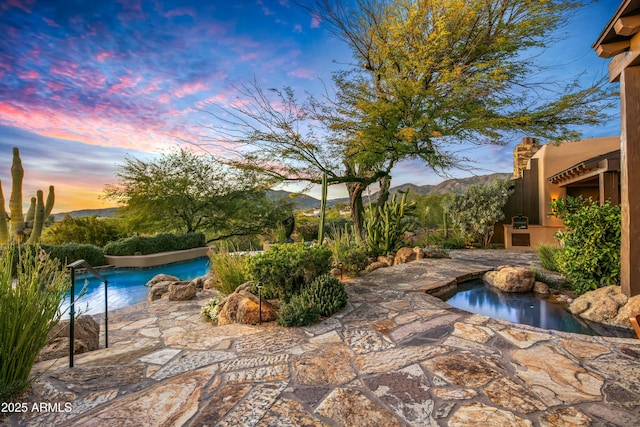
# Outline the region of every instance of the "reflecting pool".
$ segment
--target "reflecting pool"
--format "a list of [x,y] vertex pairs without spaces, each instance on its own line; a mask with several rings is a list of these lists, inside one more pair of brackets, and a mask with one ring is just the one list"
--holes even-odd
[[474,280],[465,283],[459,284],[455,293],[451,295],[442,295],[442,299],[452,306],[463,310],[510,322],[524,324],[541,328],[590,335],[600,335],[583,320],[574,316],[559,304],[550,302],[543,296],[533,293],[510,293],[502,292],[484,284],[481,280]]

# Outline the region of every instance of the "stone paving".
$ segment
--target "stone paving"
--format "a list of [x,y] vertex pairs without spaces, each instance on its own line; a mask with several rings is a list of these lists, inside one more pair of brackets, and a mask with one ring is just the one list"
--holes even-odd
[[[254,326],[234,325],[216,327],[199,317],[206,296],[189,302],[152,302],[110,313],[110,348],[76,356],[74,369],[68,367],[68,359],[60,359],[45,372],[22,402],[51,404],[44,411],[32,410],[0,419],[7,426],[339,426],[640,426],[640,341],[636,339],[593,337],[545,330],[500,321],[454,309],[423,291],[459,277],[483,271],[500,264],[530,265],[535,257],[531,252],[477,251],[451,251],[451,259],[427,259],[379,270],[348,282],[349,305],[331,318],[307,328],[282,328],[273,323]],[[36,371],[51,365],[49,361],[36,365]]]

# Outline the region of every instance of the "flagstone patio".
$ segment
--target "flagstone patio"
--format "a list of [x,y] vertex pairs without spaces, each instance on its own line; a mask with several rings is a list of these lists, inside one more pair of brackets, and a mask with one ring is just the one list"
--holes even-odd
[[[439,426],[531,426],[625,426],[640,425],[640,340],[587,336],[527,327],[460,311],[425,293],[424,289],[470,273],[477,273],[501,264],[528,265],[536,261],[532,252],[467,250],[450,252],[452,259],[426,259],[376,271],[348,282],[349,305],[333,317],[307,328],[283,328],[274,324],[213,326],[199,316],[207,295],[188,302],[155,301],[110,313],[109,348],[75,356],[75,368],[68,368],[68,359],[59,359],[35,384],[30,393],[21,400],[30,406],[26,413],[8,415],[0,423],[10,426],[214,426]],[[58,404],[37,411],[32,403]],[[52,362],[40,362],[33,371],[44,370]]]

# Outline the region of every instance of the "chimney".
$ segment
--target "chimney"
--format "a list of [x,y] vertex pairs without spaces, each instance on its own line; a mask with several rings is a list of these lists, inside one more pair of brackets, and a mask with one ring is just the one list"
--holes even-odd
[[523,171],[527,166],[529,160],[541,147],[541,146],[536,138],[528,137],[523,137],[521,143],[517,145],[514,151],[514,171],[513,175],[514,179],[522,177]]

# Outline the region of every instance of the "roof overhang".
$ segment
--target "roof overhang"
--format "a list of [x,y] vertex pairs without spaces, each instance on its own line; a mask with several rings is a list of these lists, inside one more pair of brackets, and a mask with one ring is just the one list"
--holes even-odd
[[593,46],[598,56],[604,58],[613,58],[609,64],[610,82],[618,81],[623,69],[630,66],[640,65],[640,0],[623,0],[623,1]]
[[620,150],[616,150],[584,161],[583,161],[548,178],[548,181],[561,187],[586,181],[602,173],[614,171],[619,173],[620,169]]

